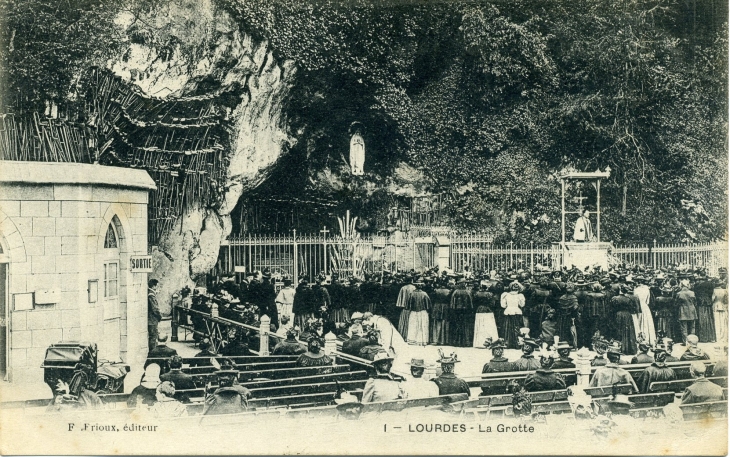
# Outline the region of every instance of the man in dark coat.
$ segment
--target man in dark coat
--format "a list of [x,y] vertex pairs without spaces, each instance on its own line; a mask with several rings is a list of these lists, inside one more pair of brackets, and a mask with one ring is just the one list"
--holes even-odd
[[167,334],[160,334],[157,339],[157,344],[148,354],[148,358],[169,358],[178,354],[176,350],[167,346],[168,336]]
[[183,363],[182,358],[178,355],[172,356],[169,363],[170,371],[160,376],[160,380],[172,382],[176,390],[174,398],[184,403],[190,403],[190,398],[186,392],[180,392],[180,390],[195,389],[196,387],[192,377],[188,374],[181,371]]
[[681,283],[681,289],[676,295],[675,300],[677,311],[677,318],[679,322],[680,331],[683,339],[683,344],[687,344],[687,337],[691,334],[695,334],[695,323],[698,317],[696,307],[696,300],[695,293],[689,289],[689,280],[683,279]]
[[524,388],[529,392],[533,392],[566,389],[566,383],[563,377],[559,374],[554,372],[551,368],[554,363],[554,356],[551,354],[547,355],[541,355],[540,360],[541,367],[534,372],[526,376],[524,383]]
[[674,370],[666,365],[665,362],[667,354],[665,349],[661,347],[654,348],[654,357],[655,361],[640,374],[637,384],[640,393],[648,393],[652,382],[667,381],[671,381],[676,379],[676,374]]
[[682,397],[681,404],[688,404],[701,403],[724,400],[723,388],[711,382],[705,378],[705,373],[706,367],[704,363],[700,361],[695,361],[691,363],[690,370],[691,375],[696,379],[693,384],[687,387]]
[[441,363],[442,373],[439,377],[432,379],[438,387],[439,391],[439,395],[444,395],[464,393],[470,396],[470,388],[465,381],[455,376],[454,371],[455,363],[460,362],[454,352],[448,357],[444,356],[443,352],[439,349],[441,357],[438,362]]
[[158,331],[158,325],[161,320],[161,315],[156,295],[158,280],[154,279],[150,279],[148,282],[148,343],[150,351],[154,349],[157,343]]
[[306,352],[307,348],[297,340],[297,327],[286,330],[286,339],[279,342],[274,348],[271,355],[299,355]]

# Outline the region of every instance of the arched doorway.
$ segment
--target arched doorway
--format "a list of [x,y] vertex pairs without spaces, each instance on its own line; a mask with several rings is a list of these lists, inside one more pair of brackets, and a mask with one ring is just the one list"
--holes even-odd
[[122,226],[116,214],[107,227],[104,239],[102,268],[101,275],[100,293],[102,300],[103,328],[103,336],[99,345],[99,357],[106,360],[115,361],[121,360],[120,353],[121,328],[120,295],[121,291],[120,256],[122,237]]

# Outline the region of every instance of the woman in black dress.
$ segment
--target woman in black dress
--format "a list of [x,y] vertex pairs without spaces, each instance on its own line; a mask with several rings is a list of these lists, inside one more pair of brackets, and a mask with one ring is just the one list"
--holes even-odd
[[615,314],[613,321],[613,336],[622,343],[623,354],[628,355],[632,355],[637,352],[637,348],[635,328],[632,314],[635,310],[635,305],[631,299],[626,295],[632,292],[630,288],[627,284],[622,284],[618,294],[611,299],[611,309]]

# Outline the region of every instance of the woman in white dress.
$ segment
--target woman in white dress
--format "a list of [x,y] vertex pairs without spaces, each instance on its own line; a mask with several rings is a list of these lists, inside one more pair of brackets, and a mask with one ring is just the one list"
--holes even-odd
[[715,319],[716,341],[721,342],[727,341],[728,337],[728,297],[727,284],[723,283],[718,280],[713,291],[712,304]]
[[490,291],[488,291],[488,285],[486,281],[482,281],[480,285],[480,290],[473,295],[473,304],[476,309],[475,326],[473,342],[473,347],[478,348],[484,348],[484,342],[490,337],[492,341],[496,341],[499,337],[493,310],[496,303],[496,296]]
[[640,284],[634,288],[633,295],[638,298],[640,305],[641,313],[632,315],[634,322],[637,338],[642,334],[644,339],[652,346],[656,343],[655,327],[651,310],[649,306],[651,298],[651,292],[646,279],[643,277],[637,277],[636,280]]

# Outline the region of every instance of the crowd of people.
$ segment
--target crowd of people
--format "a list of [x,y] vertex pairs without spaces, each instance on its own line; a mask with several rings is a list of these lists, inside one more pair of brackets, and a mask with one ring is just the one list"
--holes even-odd
[[[431,344],[459,347],[487,347],[493,352],[482,373],[529,371],[523,382],[514,384],[516,410],[530,410],[527,392],[565,389],[567,384],[562,370],[577,368],[570,353],[584,346],[596,352],[591,364],[597,367],[590,386],[600,387],[626,383],[636,392],[648,392],[652,382],[676,380],[676,373],[667,363],[678,360],[693,362],[690,373],[699,380],[682,397],[685,403],[723,399],[722,388],[706,381],[704,360],[709,359],[697,343],[727,340],[727,269],[720,269],[718,277],[709,277],[704,270],[679,267],[655,270],[636,267],[587,271],[569,270],[528,272],[519,270],[456,273],[449,271],[383,273],[360,278],[319,275],[313,283],[301,277],[296,286],[285,276],[279,285],[268,270],[257,272],[238,282],[235,274],[224,274],[211,283],[206,293],[186,288],[180,292],[184,307],[258,327],[263,316],[269,316],[271,329],[282,337],[270,339],[272,355],[297,355],[297,367],[332,365],[332,358],[323,351],[326,333],[333,332],[341,341],[340,352],[371,361],[374,370],[364,389],[362,403],[471,392],[467,383],[454,374],[454,365],[460,361],[454,352],[446,357],[440,349],[440,371],[434,379],[424,380],[425,360],[411,359],[409,380],[390,372],[398,344],[424,345]],[[130,407],[142,403],[152,410],[182,411],[174,402],[185,403],[184,391],[194,384],[181,369],[181,360],[166,344],[167,336],[154,329],[156,345],[151,345],[144,379],[130,397]],[[234,329],[216,355],[205,335],[203,318],[191,317],[200,351],[196,358],[254,355],[260,340],[241,327]],[[206,410],[213,414],[245,410],[250,393],[236,383],[235,366],[218,369],[220,388],[206,398]],[[635,381],[622,365],[630,363],[650,364]],[[150,285],[150,326],[158,319],[152,281]],[[726,354],[713,370],[712,376],[727,376]],[[672,358],[674,339],[687,347],[680,360]],[[506,349],[521,349],[522,355],[513,361],[504,356]],[[493,394],[485,388],[482,395]]]
[[[677,267],[652,270],[637,266],[630,268],[616,268],[607,272],[597,269],[589,271],[569,270],[527,272],[522,270],[493,271],[472,273],[467,266],[461,274],[433,269],[422,273],[406,272],[365,275],[365,279],[320,274],[312,284],[303,277],[295,287],[291,278],[283,278],[283,286],[277,291],[270,271],[264,270],[237,282],[235,274],[226,274],[213,283],[207,294],[192,295],[189,300],[193,309],[209,312],[215,302],[221,317],[256,325],[260,316],[267,314],[274,330],[290,326],[304,328],[310,319],[322,320],[325,332],[339,333],[352,323],[351,314],[368,312],[387,319],[407,344],[420,345],[432,344],[459,347],[482,347],[487,339],[503,339],[508,348],[516,349],[522,333],[548,342],[557,337],[574,348],[591,347],[593,337],[598,333],[608,340],[621,341],[624,354],[636,355],[640,342],[656,345],[657,332],[684,345],[689,334],[696,334],[701,342],[725,341],[727,337],[727,269],[721,269],[718,277],[709,277],[704,270]],[[287,324],[280,322],[286,316]]]

